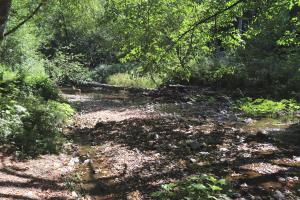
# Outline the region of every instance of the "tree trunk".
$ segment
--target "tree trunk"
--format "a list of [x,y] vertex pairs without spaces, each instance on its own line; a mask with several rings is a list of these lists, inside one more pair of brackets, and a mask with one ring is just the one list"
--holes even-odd
[[11,7],[12,1],[13,0],[0,0],[0,43],[3,40],[4,34],[5,29],[8,18],[9,12]]

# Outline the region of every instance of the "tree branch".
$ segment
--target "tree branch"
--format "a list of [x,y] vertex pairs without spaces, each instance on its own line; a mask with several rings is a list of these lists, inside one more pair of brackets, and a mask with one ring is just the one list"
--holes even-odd
[[212,19],[229,10],[233,8],[239,4],[244,2],[248,0],[238,0],[238,1],[231,5],[225,8],[206,18],[200,20],[196,22],[187,30],[179,36],[176,40],[177,41],[174,41],[172,46],[173,46],[181,40],[190,32],[194,31],[197,27],[206,22]]
[[5,37],[15,32],[16,31],[28,21],[34,17],[38,12],[43,5],[46,4],[47,0],[42,0],[32,13],[29,15],[22,21],[14,27],[6,32],[4,33],[4,37]]

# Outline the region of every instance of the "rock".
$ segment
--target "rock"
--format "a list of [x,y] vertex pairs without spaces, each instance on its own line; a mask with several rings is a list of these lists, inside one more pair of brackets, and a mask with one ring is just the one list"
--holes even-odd
[[242,188],[248,188],[248,187],[247,183],[244,183],[239,186]]
[[276,190],[274,194],[275,195],[273,195],[276,200],[284,200],[285,199],[285,195],[281,192],[278,190]]
[[294,156],[293,159],[294,161],[299,162],[300,162],[300,157],[298,157]]
[[78,195],[74,190],[71,194],[73,198],[78,198]]
[[253,122],[254,120],[250,118],[248,118],[243,121],[248,124],[254,123]]
[[196,159],[192,158],[189,159],[191,163],[196,163],[198,161]]
[[84,160],[83,164],[88,164],[92,163],[92,160],[91,159],[87,159],[85,160]]
[[209,152],[199,152],[199,154],[204,155],[209,155]]
[[188,144],[188,145],[191,149],[195,151],[200,150],[202,146],[199,142],[194,141],[189,143]]
[[285,182],[287,180],[285,178],[281,177],[279,177],[278,180],[280,182]]
[[232,197],[235,198],[241,198],[241,194],[239,193],[233,193]]
[[75,164],[80,162],[79,157],[75,157],[71,158],[71,159],[69,163],[70,166],[74,166]]
[[225,152],[229,151],[228,148],[223,147],[219,149],[220,151]]

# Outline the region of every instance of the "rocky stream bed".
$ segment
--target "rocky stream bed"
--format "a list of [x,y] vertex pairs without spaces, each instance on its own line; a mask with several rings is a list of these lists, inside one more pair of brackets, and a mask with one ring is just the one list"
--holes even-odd
[[299,200],[300,192],[300,131],[299,118],[282,117],[278,119],[265,118],[253,119],[245,116],[234,108],[234,99],[228,96],[226,92],[216,92],[210,89],[176,86],[162,88],[158,90],[142,90],[113,87],[90,86],[76,91],[70,88],[61,88],[63,97],[71,103],[78,111],[73,124],[63,129],[68,142],[64,143],[64,151],[58,155],[44,155],[37,158],[23,161],[17,160],[12,156],[0,152],[0,200],[66,200],[70,199],[89,200],[134,200],[155,199],[150,195],[159,189],[162,184],[182,179],[190,175],[212,174],[220,178],[226,178],[231,188],[230,198],[236,200]]
[[75,169],[72,175],[75,182],[73,197],[80,199],[126,199],[131,200],[152,199],[150,194],[158,189],[161,184],[171,182],[189,175],[208,173],[225,178],[231,183],[233,190],[231,199],[272,199],[281,200],[285,199],[298,200],[300,193],[300,133],[299,118],[268,119],[270,118],[255,119],[247,118],[233,108],[233,100],[220,92],[213,92],[204,88],[169,87],[154,91],[132,91],[124,89],[104,89],[98,88],[83,90],[80,95],[68,88],[62,88],[65,98],[79,110],[74,124],[65,130],[66,134],[74,142],[67,147],[72,154],[71,162]]

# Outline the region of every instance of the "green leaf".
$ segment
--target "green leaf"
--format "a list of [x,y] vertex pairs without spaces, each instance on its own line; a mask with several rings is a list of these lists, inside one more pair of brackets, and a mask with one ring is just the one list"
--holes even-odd
[[170,184],[165,184],[161,186],[162,188],[163,189],[167,191],[170,191],[174,189],[177,185],[174,183],[168,183]]
[[199,183],[197,184],[192,184],[191,187],[195,188],[193,189],[201,190],[205,190],[208,188],[204,185]]
[[220,187],[215,185],[209,185],[212,190],[215,191],[219,191],[224,190]]

